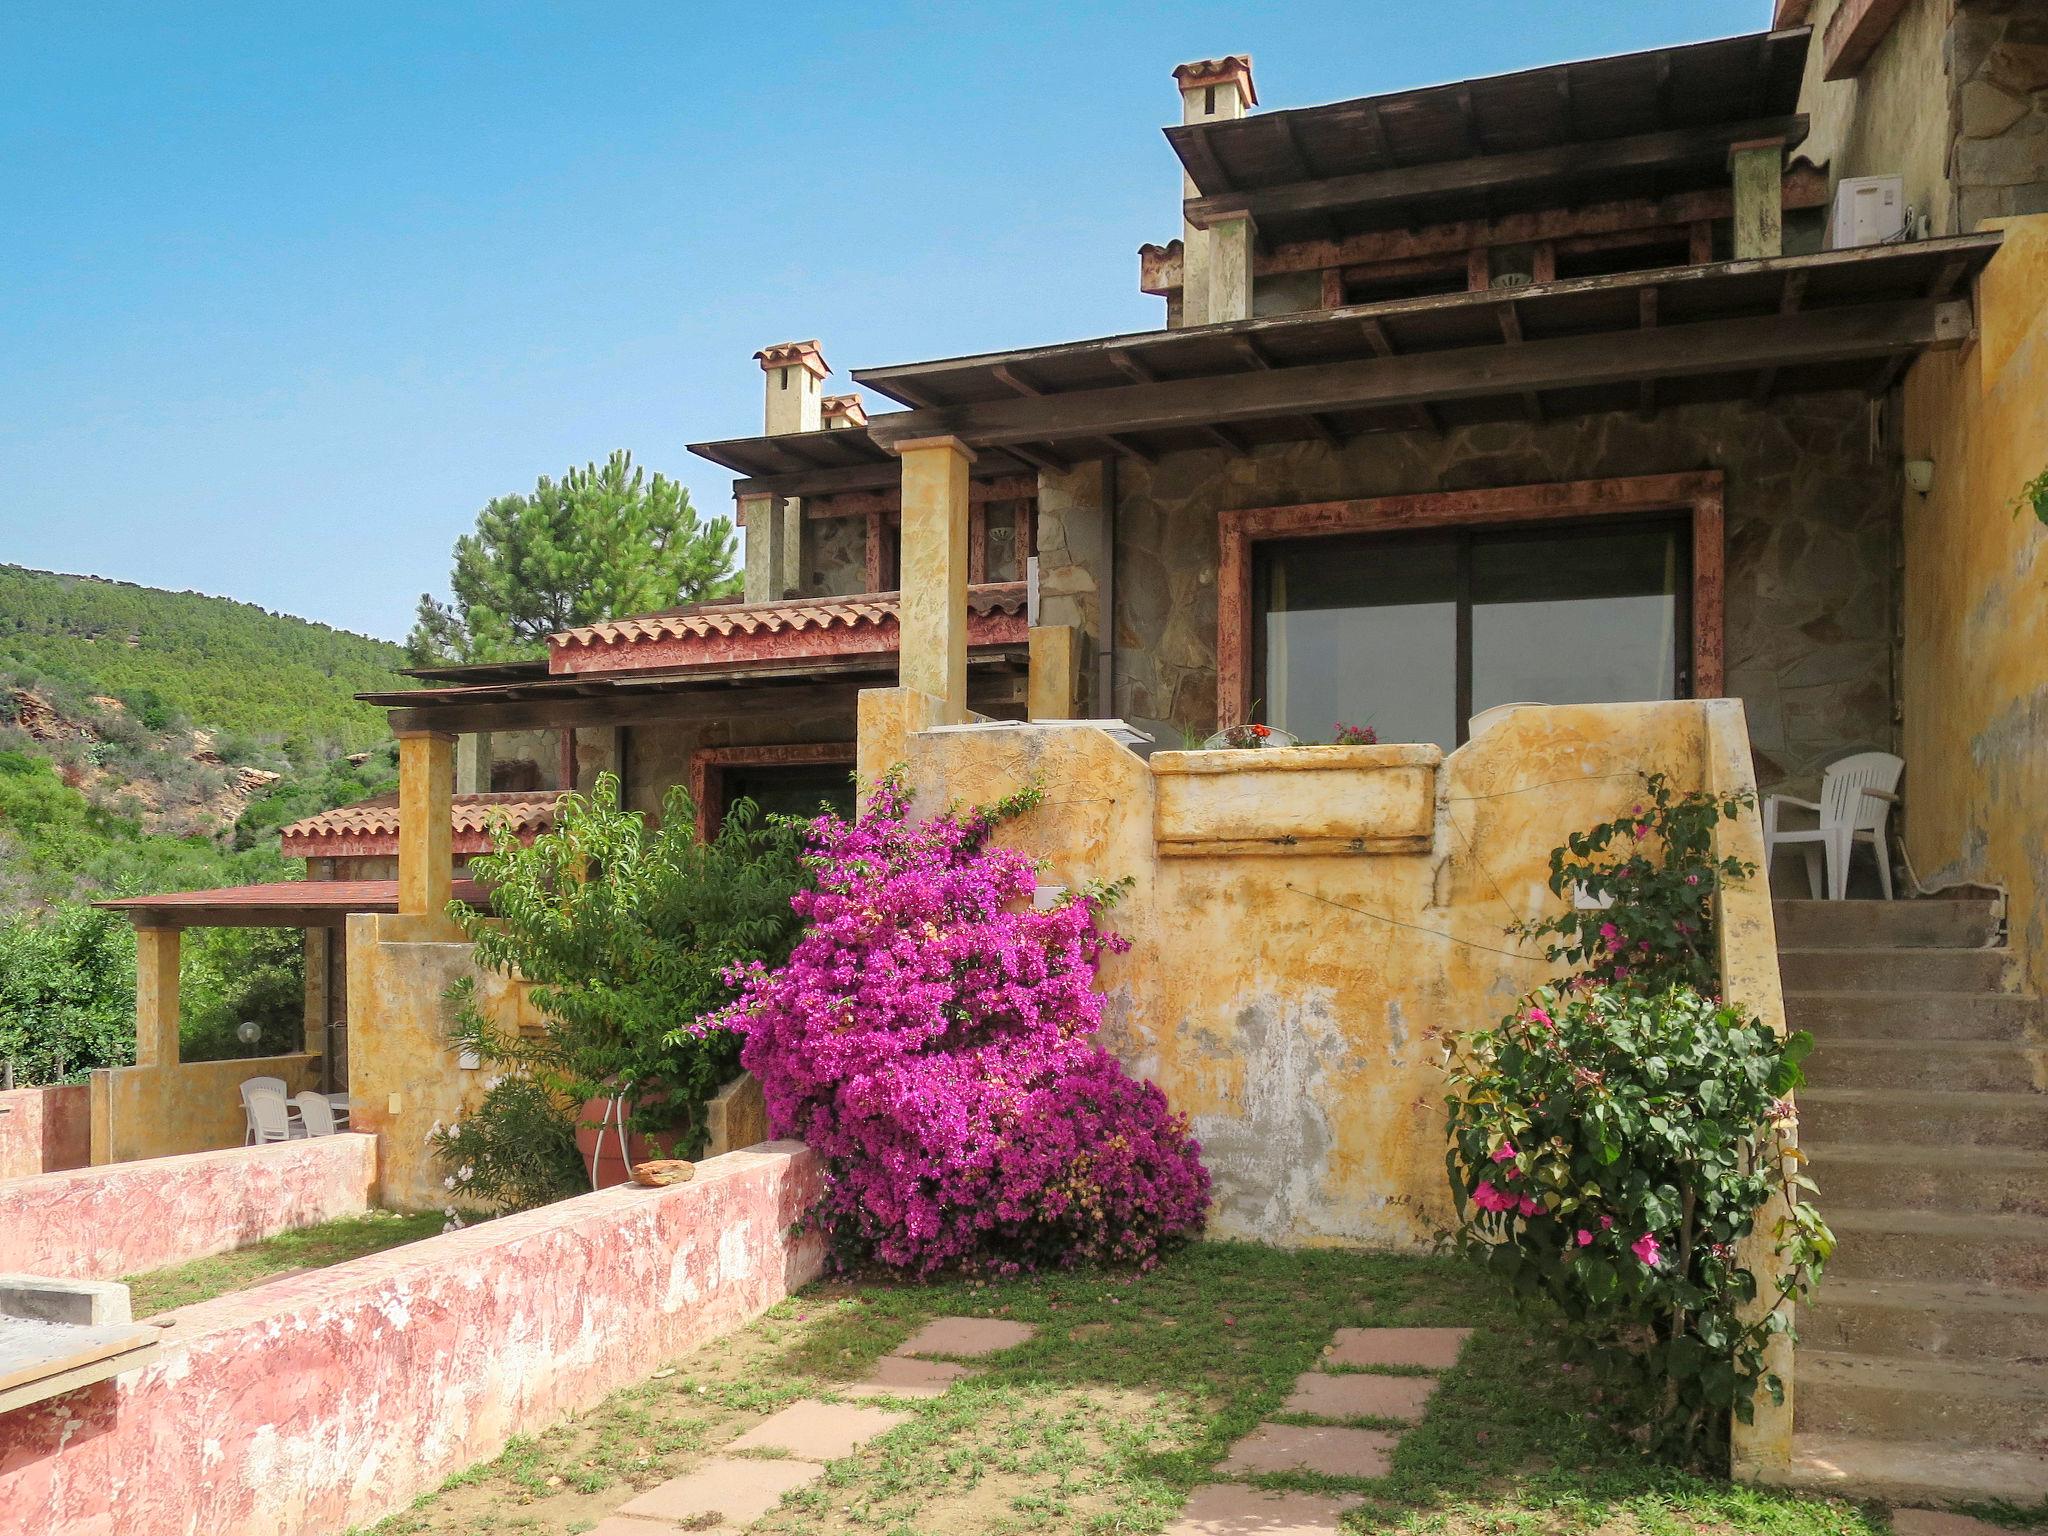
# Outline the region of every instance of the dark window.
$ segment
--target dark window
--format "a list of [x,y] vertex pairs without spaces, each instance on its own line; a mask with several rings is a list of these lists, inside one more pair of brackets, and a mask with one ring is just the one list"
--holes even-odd
[[1330,741],[1338,723],[1372,726],[1382,741],[1461,744],[1471,715],[1507,702],[1568,703],[1666,699],[1690,695],[1689,537],[1685,518],[1661,518],[1630,523],[1464,530],[1422,535],[1373,535],[1270,542],[1258,547],[1255,566],[1254,715],[1310,741]]
[[754,801],[763,812],[807,817],[816,815],[822,804],[849,818],[855,809],[851,762],[842,764],[726,765],[716,775],[714,819],[722,819],[726,808],[742,797]]

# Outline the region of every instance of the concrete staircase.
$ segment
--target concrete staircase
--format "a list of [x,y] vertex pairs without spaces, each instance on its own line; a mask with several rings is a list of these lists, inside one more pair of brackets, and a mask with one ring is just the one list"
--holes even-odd
[[2048,1057],[2041,1000],[2020,994],[2015,957],[2002,945],[1995,903],[1977,900],[1778,902],[1776,912],[1788,1024],[1817,1038],[1801,1100],[1801,1136],[1823,1211],[1841,1242],[1816,1301],[1798,1320],[1794,1484],[1918,1503],[2048,1497]]

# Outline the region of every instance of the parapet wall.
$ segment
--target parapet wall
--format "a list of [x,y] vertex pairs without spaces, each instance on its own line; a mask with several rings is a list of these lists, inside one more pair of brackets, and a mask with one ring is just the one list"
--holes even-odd
[[377,1176],[376,1143],[369,1135],[339,1135],[50,1173],[0,1184],[0,1270],[82,1280],[112,1280],[226,1251],[283,1232],[363,1211],[370,1203]]
[[85,1166],[90,1160],[90,1103],[88,1087],[82,1085],[24,1088],[0,1092],[0,1182],[44,1173]]
[[208,1536],[332,1536],[392,1514],[454,1473],[646,1376],[658,1365],[743,1324],[818,1274],[824,1253],[816,1236],[792,1237],[790,1228],[821,1192],[820,1166],[801,1144],[777,1143],[699,1163],[693,1182],[658,1190],[625,1185],[181,1309],[155,1361],[138,1371],[0,1417],[0,1536],[73,1536],[79,1532],[204,1533]]

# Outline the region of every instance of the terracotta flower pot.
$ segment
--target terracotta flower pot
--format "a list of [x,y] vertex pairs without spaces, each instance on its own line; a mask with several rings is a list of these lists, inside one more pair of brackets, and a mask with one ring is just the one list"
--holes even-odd
[[[617,1127],[618,1117],[610,1097],[598,1097],[584,1102],[575,1132],[576,1145],[587,1171],[596,1157],[592,1189],[603,1189],[630,1181],[633,1163],[674,1157],[681,1132],[627,1134],[623,1149]],[[650,1103],[661,1096],[650,1096]],[[632,1104],[625,1106],[630,1115]]]

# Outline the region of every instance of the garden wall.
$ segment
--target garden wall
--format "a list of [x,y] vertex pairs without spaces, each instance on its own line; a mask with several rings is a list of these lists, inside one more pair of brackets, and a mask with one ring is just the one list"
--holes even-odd
[[0,1181],[84,1166],[90,1161],[90,1096],[85,1084],[15,1089],[0,1093]]
[[778,1143],[700,1163],[694,1182],[659,1190],[622,1186],[182,1309],[155,1362],[111,1381],[0,1417],[0,1536],[73,1536],[80,1532],[203,1532],[210,1536],[326,1536],[379,1520],[459,1470],[637,1380],[660,1364],[743,1324],[819,1273],[823,1250],[816,1237],[792,1238],[791,1226],[821,1190],[818,1163],[797,1143]]
[[369,1205],[377,1179],[375,1139],[357,1133],[56,1172],[0,1184],[0,1270],[75,1279],[112,1280],[240,1247],[275,1234],[362,1211]]
[[[1454,754],[1412,746],[1154,754],[1148,762],[1084,723],[915,729],[887,750],[908,764],[919,807],[987,802],[1036,779],[1046,801],[1003,836],[1046,860],[1048,882],[1134,878],[1108,920],[1133,946],[1102,964],[1106,1045],[1190,1116],[1215,1182],[1212,1234],[1292,1245],[1360,1245],[1423,1250],[1452,1217],[1443,1165],[1441,1049],[1431,1032],[1490,1026],[1553,967],[1502,932],[1510,923],[1559,909],[1544,884],[1550,851],[1570,831],[1619,814],[1640,799],[1638,770],[1665,770],[1681,789],[1716,783],[1708,736],[1723,738],[1712,756],[1747,752],[1740,703],[1727,701],[1516,709]],[[1769,969],[1776,954],[1765,903],[1762,921],[1745,929],[1745,959]],[[863,695],[863,725],[906,713],[901,690]]]
[[285,1080],[287,1094],[318,1087],[317,1055],[295,1053],[281,1056],[132,1066],[95,1070],[90,1077],[93,1163],[108,1164],[243,1146],[248,1130],[238,1086],[249,1077],[272,1076]]

